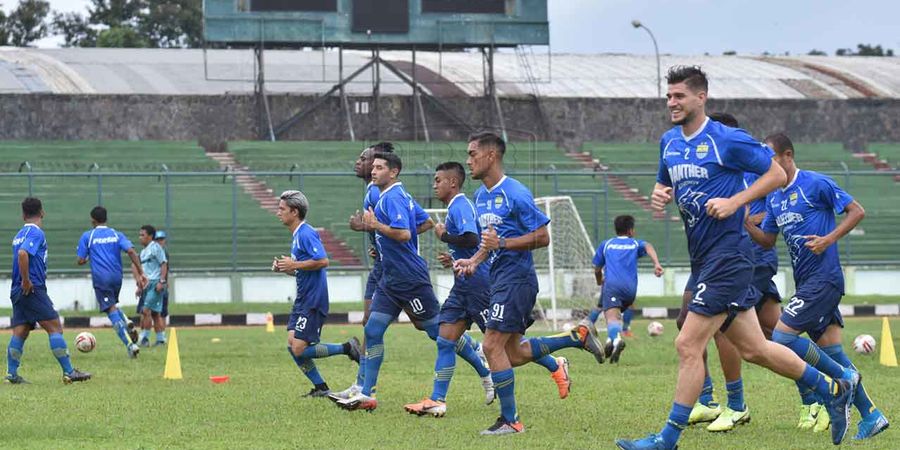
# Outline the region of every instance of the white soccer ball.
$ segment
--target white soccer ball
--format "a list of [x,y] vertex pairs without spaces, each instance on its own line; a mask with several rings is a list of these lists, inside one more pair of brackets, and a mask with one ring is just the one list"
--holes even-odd
[[92,333],[88,332],[81,332],[76,336],[75,341],[75,346],[77,350],[84,353],[91,352],[96,346],[96,338]]
[[874,353],[876,346],[876,342],[875,338],[867,334],[857,336],[854,340],[854,350],[858,353],[867,355]]
[[648,324],[647,330],[649,335],[654,337],[662,335],[664,331],[664,326],[660,322],[654,321]]

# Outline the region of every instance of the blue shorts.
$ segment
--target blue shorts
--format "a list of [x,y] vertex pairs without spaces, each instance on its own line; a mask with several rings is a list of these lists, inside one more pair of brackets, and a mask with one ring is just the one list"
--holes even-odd
[[366,284],[364,299],[369,300],[373,299],[373,296],[378,286],[378,283],[381,278],[383,271],[381,263],[375,263],[369,273]]
[[47,286],[33,286],[32,293],[26,296],[21,294],[20,290],[13,291],[11,297],[12,308],[13,312],[10,324],[13,328],[20,325],[27,324],[33,328],[37,322],[56,319],[60,318],[58,312],[54,309],[53,304],[47,293]]
[[754,269],[752,284],[761,294],[756,305],[757,311],[765,304],[764,300],[771,299],[777,302],[781,303],[781,297],[773,278],[777,272],[777,267],[770,264],[765,264],[761,265],[757,265]]
[[162,311],[163,301],[163,292],[157,292],[155,288],[159,281],[160,280],[150,280],[147,286],[142,293],[141,300],[144,309],[149,309],[154,312],[159,313]]
[[309,345],[314,345],[319,343],[321,330],[326,320],[327,316],[316,309],[310,309],[295,305],[289,318],[287,326],[287,330],[294,332],[294,338],[305,341]]
[[610,289],[604,288],[601,293],[598,305],[604,312],[612,308],[619,308],[622,312],[631,307],[635,300],[634,294],[623,293],[614,289]]
[[759,298],[759,291],[751,285],[754,265],[751,258],[753,251],[743,251],[736,249],[731,251],[712,256],[702,263],[692,266],[692,274],[685,291],[693,291],[693,297],[688,306],[689,311],[705,316],[713,316],[724,313],[734,314],[738,311],[744,311],[754,307]]
[[441,310],[431,284],[423,284],[412,288],[408,288],[401,290],[393,290],[385,286],[380,286],[374,291],[370,312],[377,312],[389,315],[394,318],[398,317],[401,311],[406,311],[412,320],[419,321],[427,321],[437,316]]
[[121,288],[121,284],[114,286],[100,287],[94,286],[95,296],[98,303],[99,309],[102,312],[106,312],[112,307],[118,304],[118,299]]
[[485,330],[485,324],[488,318],[490,297],[488,292],[482,291],[476,291],[462,292],[454,287],[441,307],[439,323],[455,323],[459,321],[465,321],[467,330],[474,322],[483,333]]
[[486,328],[505,333],[511,333],[524,334],[528,327],[533,323],[532,312],[535,304],[538,291],[537,280],[515,284],[506,284],[492,287],[489,308],[489,315]]
[[829,325],[836,324],[843,328],[844,324],[839,308],[840,301],[843,295],[842,291],[832,284],[827,282],[820,283],[807,283],[802,286],[798,287],[795,294],[784,308],[780,320],[789,327],[802,332],[806,332],[813,341],[818,341]]

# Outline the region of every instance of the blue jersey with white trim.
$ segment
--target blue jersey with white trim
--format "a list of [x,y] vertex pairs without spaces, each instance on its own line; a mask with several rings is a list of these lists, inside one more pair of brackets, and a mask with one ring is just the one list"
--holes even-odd
[[[526,235],[551,222],[536,205],[529,189],[517,180],[504,176],[496,185],[489,189],[483,185],[476,191],[474,198],[480,227],[485,229],[492,225],[499,236],[507,239]],[[513,283],[537,282],[532,253],[530,250],[497,249],[492,251],[488,258],[492,287]]]
[[401,290],[405,288],[419,286],[423,284],[430,284],[430,278],[425,260],[418,253],[417,224],[417,209],[422,209],[404,189],[401,182],[396,182],[381,193],[379,200],[374,210],[377,221],[396,229],[408,229],[411,235],[411,239],[405,242],[396,241],[376,231],[376,243],[383,268],[383,274],[378,286],[387,286],[394,290]]
[[838,243],[834,243],[818,256],[805,246],[809,235],[825,236],[834,230],[836,226],[835,215],[845,213],[847,205],[853,202],[853,197],[840,188],[833,180],[826,176],[815,172],[797,170],[793,180],[784,188],[777,189],[767,196],[767,215],[762,225],[763,232],[776,233],[781,232],[790,254],[794,272],[794,279],[798,287],[810,282],[818,283],[827,282],[832,283],[843,292],[844,280],[839,259]]
[[603,288],[612,290],[621,295],[634,298],[636,294],[638,279],[637,267],[639,258],[647,255],[645,241],[625,236],[617,236],[617,237],[603,241],[597,249],[592,262],[595,267],[605,267],[604,272]]
[[[767,249],[753,242],[753,246],[755,257],[754,263],[758,266],[762,266],[769,265],[773,267],[777,270],[778,264],[778,260],[777,251],[775,247]],[[749,214],[752,216],[761,213],[766,213],[766,198],[764,197],[753,201],[749,205]],[[752,173],[744,173],[744,181],[745,189],[754,183],[760,176]],[[761,227],[761,222],[759,227]]]
[[32,285],[37,286],[44,286],[46,278],[46,264],[48,253],[48,248],[44,233],[42,229],[36,225],[31,223],[26,223],[17,233],[12,242],[12,256],[13,254],[12,270],[11,297],[15,296],[21,289],[21,269],[18,262],[18,250],[25,250],[29,256],[29,267],[27,268]]
[[[475,233],[480,243],[480,234],[481,230],[477,222],[477,214],[474,204],[461,192],[455,196],[449,203],[447,216],[445,220],[446,232],[454,236],[461,236],[467,233]],[[489,264],[481,263],[473,275],[466,277],[455,277],[455,287],[457,289],[482,289],[489,285]],[[449,253],[454,260],[471,258],[478,251],[478,246],[470,248],[463,248],[453,244],[448,244]]]
[[122,283],[123,271],[121,253],[133,248],[132,244],[124,234],[106,226],[97,226],[91,230],[84,232],[79,241],[76,252],[78,257],[90,261],[92,282],[95,287],[111,289]]
[[731,197],[744,189],[743,178],[744,172],[764,174],[772,163],[772,151],[752,138],[744,130],[729,127],[708,119],[692,136],[684,136],[681,126],[676,126],[664,134],[660,142],[660,157],[657,181],[663,185],[673,187],[673,197],[680,211],[688,241],[688,247],[692,262],[700,262],[719,252],[745,245],[749,237],[743,227],[744,209],[740,208],[731,216],[723,220],[716,219],[706,214],[706,204],[709,199]]
[[[315,270],[299,270],[295,271],[296,287],[296,296],[295,303],[303,304],[306,308],[315,309],[322,313],[327,314],[329,309],[329,301],[327,281],[327,268]],[[294,232],[291,249],[291,256],[294,261],[320,260],[328,257],[327,253],[317,231],[307,223],[302,222]]]
[[[365,195],[363,201],[363,211],[367,211],[370,207],[374,209],[380,199],[381,193],[379,188],[371,182],[367,186]],[[413,200],[415,208],[414,210],[415,218],[415,222],[417,227],[429,219],[429,215],[418,203]],[[375,231],[369,233],[371,243],[376,243]],[[380,258],[376,257],[376,264],[380,263]],[[411,200],[412,199],[411,195],[407,193]],[[378,251],[376,245],[376,252]]]

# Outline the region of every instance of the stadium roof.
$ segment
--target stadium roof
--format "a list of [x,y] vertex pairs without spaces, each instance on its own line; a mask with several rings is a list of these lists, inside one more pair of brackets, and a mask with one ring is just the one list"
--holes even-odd
[[[0,93],[211,95],[253,92],[254,57],[251,50],[209,50],[204,64],[203,50],[69,48],[65,49],[43,49],[0,47]],[[675,64],[698,64],[707,71],[711,80],[711,98],[900,98],[900,57],[811,57],[679,56],[663,55],[662,69]],[[546,97],[652,98],[657,96],[655,58],[651,56],[512,53],[496,54],[495,65],[498,93],[502,96],[540,95]],[[264,54],[268,91],[278,93],[317,94],[328,90],[338,79],[338,51],[307,51],[269,50]],[[427,89],[438,95],[482,95],[484,66],[481,54],[472,52],[422,53],[417,54],[417,70]],[[380,73],[383,83],[381,93],[407,95],[412,91],[395,75],[384,68]],[[366,62],[371,54],[361,51],[344,51],[344,75],[349,74]],[[381,54],[384,59],[392,62],[408,76],[411,72],[411,52],[392,51]],[[372,74],[364,73],[346,88],[350,94],[367,95],[371,93]]]

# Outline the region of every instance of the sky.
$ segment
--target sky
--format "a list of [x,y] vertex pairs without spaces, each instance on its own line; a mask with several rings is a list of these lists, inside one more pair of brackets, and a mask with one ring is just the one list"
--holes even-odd
[[[739,54],[759,54],[766,52],[777,54],[804,54],[813,49],[825,50],[829,55],[839,48],[855,48],[858,43],[879,44],[900,53],[900,2],[893,0],[759,0],[751,1],[729,0],[548,0],[552,53],[607,53],[654,54],[653,45],[645,30],[632,28],[631,21],[637,19],[653,32],[658,42],[660,53],[681,55],[720,54],[726,51],[735,51]],[[85,0],[49,0],[53,10],[84,12],[89,2]],[[39,41],[38,46],[47,47],[57,46],[58,38]],[[17,0],[4,0],[3,6],[7,11],[16,4]]]

